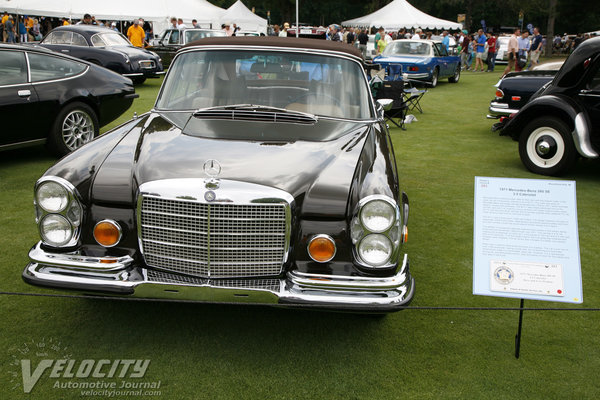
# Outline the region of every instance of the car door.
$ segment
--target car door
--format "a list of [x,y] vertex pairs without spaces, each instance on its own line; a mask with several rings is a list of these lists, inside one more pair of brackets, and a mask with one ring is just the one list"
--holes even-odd
[[447,54],[444,49],[442,49],[443,46],[439,43],[434,43],[434,45],[432,46],[434,54],[434,66],[437,65],[439,66],[439,78],[443,77],[448,76],[448,68],[449,70],[448,63]]
[[0,110],[1,120],[0,147],[9,146],[15,144],[43,138],[46,134],[39,129],[43,122],[38,118],[39,106],[37,94],[29,81],[26,55],[24,51],[14,50],[0,50]]
[[158,54],[161,59],[164,66],[168,66],[170,63],[176,52],[180,47],[179,43],[180,37],[179,30],[175,29],[167,29],[164,33],[162,37],[160,38],[157,46],[153,46],[151,50]]
[[87,40],[80,34],[76,32],[72,32],[69,51],[67,54],[80,59],[89,60],[90,54],[90,49]]
[[600,152],[600,58],[596,60],[595,70],[591,71],[589,79],[584,84],[582,88],[579,92],[578,96],[585,108],[589,119],[592,125],[592,132],[591,136],[595,149]]

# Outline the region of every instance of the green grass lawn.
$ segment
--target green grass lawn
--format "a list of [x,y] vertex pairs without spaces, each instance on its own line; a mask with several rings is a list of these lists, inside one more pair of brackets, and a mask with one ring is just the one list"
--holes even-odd
[[[73,359],[151,359],[144,381],[161,381],[161,398],[186,399],[269,399],[596,399],[600,394],[600,316],[599,312],[525,311],[521,357],[518,361],[513,354],[518,311],[405,310],[380,319],[357,315],[256,307],[0,295],[0,399],[26,398],[57,399],[81,397],[79,390],[53,388],[56,381],[47,370],[29,395],[23,395],[20,366],[14,364],[14,359],[62,358],[63,352]],[[494,73],[465,73],[458,84],[442,83],[423,97],[424,113],[404,131],[391,129],[403,188],[410,197],[409,241],[406,247],[418,288],[412,306],[516,307],[518,300],[472,295],[473,192],[475,176],[541,178],[526,171],[518,158],[517,143],[489,131],[492,122],[484,118],[502,66]],[[28,249],[38,240],[32,204],[32,188],[36,180],[55,160],[41,147],[2,153],[0,164],[0,291],[52,293],[24,284],[19,275],[26,264]],[[576,180],[584,299],[583,308],[600,308],[600,241],[597,234],[600,218],[597,201],[600,190],[600,163],[582,160],[565,179]],[[135,111],[141,113],[151,108],[160,81],[150,80],[136,89],[140,96],[129,111],[111,126],[128,120]],[[525,306],[566,308],[576,305],[530,301]],[[35,344],[60,342],[60,351],[36,349]]]

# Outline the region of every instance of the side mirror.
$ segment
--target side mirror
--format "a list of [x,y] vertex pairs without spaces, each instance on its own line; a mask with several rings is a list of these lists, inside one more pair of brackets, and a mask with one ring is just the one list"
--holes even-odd
[[378,99],[376,100],[378,104],[379,105],[380,105],[384,111],[388,111],[392,109],[394,99]]

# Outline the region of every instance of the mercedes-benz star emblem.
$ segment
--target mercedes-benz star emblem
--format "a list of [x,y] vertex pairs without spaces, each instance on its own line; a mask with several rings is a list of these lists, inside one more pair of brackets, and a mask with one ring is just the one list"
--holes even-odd
[[220,174],[221,170],[221,166],[217,160],[211,159],[205,162],[203,167],[205,172],[209,177],[214,178],[215,178]]
[[211,191],[206,191],[204,197],[207,202],[211,202],[215,200],[216,199],[216,195],[215,192]]

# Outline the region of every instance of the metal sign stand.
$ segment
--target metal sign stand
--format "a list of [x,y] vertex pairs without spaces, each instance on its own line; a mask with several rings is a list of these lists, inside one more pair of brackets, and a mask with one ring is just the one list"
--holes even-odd
[[520,353],[521,335],[522,329],[522,325],[524,306],[524,299],[520,299],[520,303],[519,320],[517,333],[515,337],[515,356],[518,360],[519,359]]

